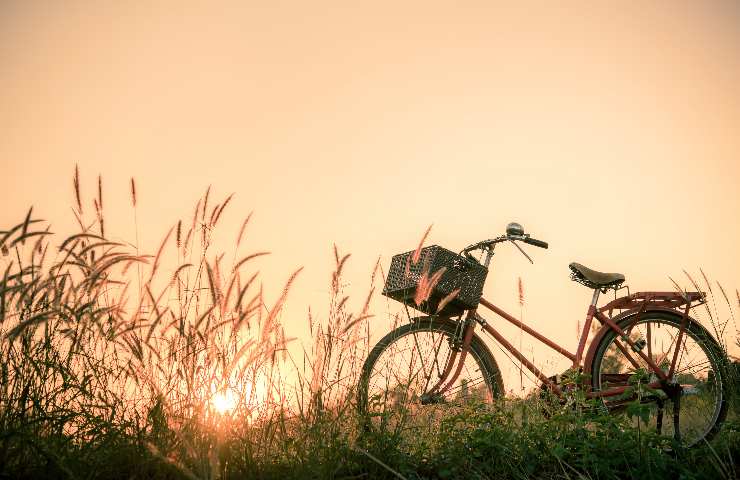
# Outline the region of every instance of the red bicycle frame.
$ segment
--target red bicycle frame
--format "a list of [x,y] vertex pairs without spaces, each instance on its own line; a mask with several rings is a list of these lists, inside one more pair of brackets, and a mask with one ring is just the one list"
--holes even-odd
[[[673,377],[678,356],[692,306],[704,303],[704,295],[699,292],[641,292],[616,299],[600,308],[596,307],[601,289],[595,289],[578,344],[576,353],[572,353],[485,299],[480,298],[480,304],[560,354],[572,361],[572,368],[590,376],[591,362],[595,354],[595,348],[606,333],[610,330],[616,332],[615,345],[635,368],[639,368],[639,364],[632,354],[637,354],[660,380],[647,385],[653,388],[659,388]],[[648,351],[647,356],[619,326],[611,315],[614,310],[620,310],[627,314],[635,313],[638,317],[647,311],[661,310],[682,313],[682,320],[668,374],[653,361],[650,343],[650,329],[648,325],[647,338]],[[551,390],[559,396],[562,392],[560,387],[549,377],[542,372],[508,341],[489,323],[477,314],[477,308],[468,311],[463,331],[461,348],[452,352],[437,384],[431,389],[431,393],[444,394],[456,381],[462,370],[477,323]],[[590,390],[586,392],[587,397],[604,397],[620,395],[628,389],[627,385],[596,392]],[[603,325],[592,341],[584,360],[584,352],[588,336],[594,317]]]

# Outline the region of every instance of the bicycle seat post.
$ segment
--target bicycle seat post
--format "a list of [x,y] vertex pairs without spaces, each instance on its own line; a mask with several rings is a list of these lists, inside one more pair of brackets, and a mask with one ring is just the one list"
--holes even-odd
[[582,357],[586,342],[593,318],[596,312],[596,307],[600,293],[600,288],[595,288],[593,294],[591,303],[590,303],[586,318],[580,338],[576,354],[574,361],[573,368],[579,368],[580,366]]

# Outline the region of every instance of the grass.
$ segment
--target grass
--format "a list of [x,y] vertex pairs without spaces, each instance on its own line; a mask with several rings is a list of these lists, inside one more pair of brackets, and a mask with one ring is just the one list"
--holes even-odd
[[[30,210],[22,222],[0,234],[0,478],[200,478],[406,478],[735,478],[740,449],[740,424],[733,415],[715,442],[677,455],[666,454],[663,441],[631,427],[628,419],[600,414],[598,410],[550,406],[537,397],[509,399],[494,406],[468,405],[455,408],[441,421],[408,431],[364,431],[355,412],[354,387],[368,349],[371,290],[358,313],[349,311],[341,274],[350,256],[335,251],[328,312],[308,317],[313,342],[300,359],[292,357],[279,315],[300,268],[288,278],[277,301],[266,306],[255,261],[269,252],[242,252],[247,216],[229,254],[213,251],[215,230],[232,196],[209,208],[210,187],[198,202],[191,219],[176,222],[153,255],[141,254],[137,239],[134,246],[106,239],[101,177],[91,218],[84,216],[78,171],[74,172],[75,214],[81,231],[60,240]],[[232,410],[219,409],[216,398],[236,398]],[[136,216],[136,185],[131,179],[132,205]],[[179,263],[172,269],[164,263],[173,255]],[[376,265],[372,283],[380,279]]]

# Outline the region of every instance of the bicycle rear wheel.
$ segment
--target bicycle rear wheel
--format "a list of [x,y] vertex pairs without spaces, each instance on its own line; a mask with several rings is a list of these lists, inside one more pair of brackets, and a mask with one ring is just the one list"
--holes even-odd
[[453,386],[441,396],[432,398],[429,393],[439,380],[453,350],[459,324],[447,318],[433,317],[419,317],[389,333],[373,348],[364,364],[358,389],[358,408],[371,425],[398,430],[423,424],[439,417],[456,406],[477,402],[490,402],[503,395],[503,385],[499,369],[490,351],[478,336],[474,335],[460,375]]
[[[634,373],[643,368],[648,374],[642,383],[647,384],[658,381],[658,377],[641,357],[627,348],[637,365],[632,364],[617,344],[618,338],[615,332],[609,331],[602,339],[596,350],[591,369],[593,390],[598,391],[619,386],[633,386],[629,393],[604,398],[605,405],[614,410],[626,407],[630,403],[640,400],[649,415],[647,425],[642,424],[642,428],[652,428],[660,435],[674,439],[684,446],[689,447],[710,439],[717,432],[727,413],[727,377],[725,356],[720,346],[707,330],[694,320],[689,319],[678,355],[673,378],[668,380],[674,385],[674,392],[661,390],[657,393],[646,392],[636,393],[634,386]],[[672,361],[682,320],[681,314],[669,312],[646,312],[641,315],[632,314],[617,322],[629,338],[667,374]],[[628,345],[622,341],[622,346]]]

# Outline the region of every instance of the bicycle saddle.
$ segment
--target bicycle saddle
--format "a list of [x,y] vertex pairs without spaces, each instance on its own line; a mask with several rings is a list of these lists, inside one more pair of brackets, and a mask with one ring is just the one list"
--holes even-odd
[[625,275],[618,273],[603,273],[588,268],[578,263],[573,262],[569,266],[572,272],[571,277],[573,280],[583,284],[591,288],[614,288],[620,286],[625,280]]

